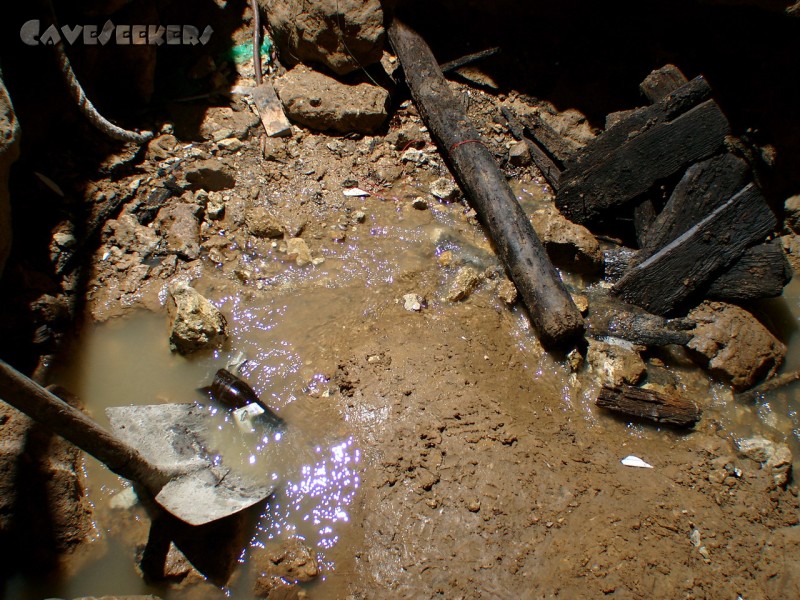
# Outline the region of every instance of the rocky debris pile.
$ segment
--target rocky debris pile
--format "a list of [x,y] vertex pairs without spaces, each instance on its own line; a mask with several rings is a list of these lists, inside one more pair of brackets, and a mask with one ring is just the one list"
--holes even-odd
[[255,597],[271,599],[293,597],[292,592],[296,593],[300,590],[297,584],[310,582],[320,574],[316,554],[298,538],[291,538],[281,543],[277,548],[256,552],[253,557],[254,571],[258,573],[254,587]]

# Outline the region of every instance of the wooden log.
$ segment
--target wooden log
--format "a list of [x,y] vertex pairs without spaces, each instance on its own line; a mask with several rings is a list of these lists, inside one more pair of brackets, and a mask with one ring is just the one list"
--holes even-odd
[[672,311],[739,258],[748,246],[765,238],[778,225],[775,218],[755,184],[749,184],[740,192],[672,242],[628,271],[612,288],[613,292],[628,302],[642,307],[655,314],[666,314]]
[[692,427],[702,418],[702,411],[693,403],[678,397],[653,390],[623,384],[621,387],[604,386],[600,391],[595,404],[600,407],[627,415],[660,423],[683,427]]
[[589,294],[589,308],[586,320],[587,335],[597,339],[610,336],[620,338],[635,344],[650,346],[685,345],[692,339],[691,330],[696,324],[688,319],[667,319],[647,312],[641,308],[623,302],[615,297],[603,292],[594,292]]
[[[555,202],[564,215],[577,223],[584,224],[595,219],[611,208],[623,205],[651,189],[658,181],[674,175],[692,163],[712,155],[721,147],[730,130],[729,123],[716,104],[709,100],[672,120],[657,124],[592,161],[582,160],[572,167],[567,167],[562,175],[560,188]],[[607,134],[623,127],[624,122],[609,130]]]
[[747,184],[750,171],[747,163],[731,154],[727,153],[698,163],[690,167],[677,185],[663,209],[653,222],[639,256],[639,260],[645,259],[678,237],[729,199]]
[[673,92],[678,88],[689,82],[685,75],[674,65],[669,64],[651,72],[643,81],[639,86],[642,93],[648,100],[651,104],[660,100]]
[[780,241],[776,239],[768,243],[757,245],[747,249],[740,259],[713,281],[705,294],[706,298],[729,301],[742,301],[779,296],[792,277],[793,273]]
[[404,71],[406,81],[422,118],[448,160],[460,185],[488,232],[517,289],[543,344],[549,347],[562,346],[572,342],[583,333],[583,320],[523,211],[489,150],[479,141],[477,132],[459,106],[440,70],[431,50],[417,33],[395,19],[389,28],[389,38]]
[[518,140],[524,141],[528,148],[533,162],[554,190],[558,190],[561,173],[561,168],[545,151],[542,147],[525,135],[525,127],[515,112],[510,107],[502,107],[501,110],[509,125],[509,129],[514,137]]
[[444,73],[455,70],[473,63],[490,57],[500,52],[502,48],[498,47],[492,47],[485,50],[469,54],[440,65],[440,69]]

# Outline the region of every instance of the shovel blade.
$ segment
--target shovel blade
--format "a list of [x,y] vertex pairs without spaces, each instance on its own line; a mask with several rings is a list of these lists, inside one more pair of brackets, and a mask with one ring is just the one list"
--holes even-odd
[[119,438],[137,450],[151,465],[173,477],[159,490],[151,490],[159,504],[175,516],[192,525],[200,525],[235,514],[267,498],[275,490],[273,485],[253,481],[210,459],[211,450],[207,445],[210,415],[195,404],[175,404],[114,407],[106,409],[112,429]]

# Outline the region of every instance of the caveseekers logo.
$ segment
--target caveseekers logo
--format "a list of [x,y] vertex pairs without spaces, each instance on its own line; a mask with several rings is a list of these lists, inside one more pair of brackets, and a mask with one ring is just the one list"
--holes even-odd
[[24,23],[20,31],[20,37],[23,43],[32,46],[57,44],[63,40],[70,45],[81,43],[88,45],[105,45],[109,43],[120,45],[203,45],[207,44],[213,32],[212,26],[206,26],[201,34],[197,27],[189,25],[115,25],[110,19],[100,28],[96,25],[65,25],[58,27],[51,25],[42,32],[40,20],[31,20]]

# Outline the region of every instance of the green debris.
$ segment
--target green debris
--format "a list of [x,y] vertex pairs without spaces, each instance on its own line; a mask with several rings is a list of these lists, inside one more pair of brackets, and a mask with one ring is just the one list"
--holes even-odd
[[[228,49],[220,56],[220,62],[233,62],[237,64],[241,64],[253,59],[253,42],[251,41],[246,43],[235,46]],[[265,35],[260,48],[260,56],[269,58],[272,47],[272,41]]]

